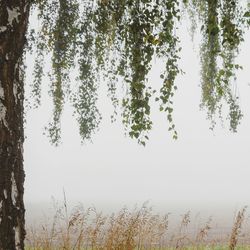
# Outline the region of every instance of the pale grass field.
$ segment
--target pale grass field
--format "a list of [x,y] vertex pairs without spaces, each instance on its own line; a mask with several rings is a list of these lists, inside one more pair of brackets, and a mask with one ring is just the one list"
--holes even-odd
[[26,241],[26,250],[56,250],[63,249],[68,250],[72,249],[79,250],[169,250],[179,249],[194,250],[250,250],[250,232],[247,228],[247,223],[246,208],[242,208],[236,215],[232,227],[223,233],[218,233],[213,226],[214,224],[212,216],[204,222],[195,227],[191,226],[191,214],[189,211],[181,216],[179,224],[174,228],[170,228],[170,214],[161,215],[154,213],[152,209],[146,204],[139,208],[135,208],[131,210],[124,208],[118,212],[107,216],[98,211],[94,208],[85,209],[80,206],[76,206],[72,211],[68,211],[66,200],[63,205],[55,207],[55,212],[53,217],[49,219],[45,219],[43,224],[37,227],[28,227]]

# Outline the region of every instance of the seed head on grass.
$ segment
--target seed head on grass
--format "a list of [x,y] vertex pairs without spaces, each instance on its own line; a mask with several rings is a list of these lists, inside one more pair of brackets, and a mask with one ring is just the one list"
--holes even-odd
[[205,225],[202,226],[198,231],[196,238],[196,243],[199,244],[203,243],[205,239],[208,235],[208,234],[212,227],[211,226],[212,221],[212,217],[209,217],[209,218],[205,224]]
[[230,250],[234,250],[236,247],[239,235],[241,231],[243,222],[244,220],[246,209],[246,207],[243,208],[238,212],[233,226],[230,238],[229,247]]
[[190,216],[190,211],[187,212],[183,215],[182,216],[181,223],[179,229],[179,235],[178,235],[176,240],[175,249],[182,249],[184,245],[184,242],[185,240],[190,241],[190,240],[187,236],[186,232],[187,228],[191,221]]

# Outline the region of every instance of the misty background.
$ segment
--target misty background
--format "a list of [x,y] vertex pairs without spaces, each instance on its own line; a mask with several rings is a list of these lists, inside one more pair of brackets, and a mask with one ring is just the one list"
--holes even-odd
[[[28,223],[49,212],[53,196],[55,200],[62,201],[64,189],[70,206],[81,202],[85,208],[94,205],[99,211],[110,212],[116,211],[124,206],[132,207],[136,204],[140,205],[148,201],[155,211],[174,213],[178,215],[190,209],[194,213],[199,212],[205,216],[212,215],[225,220],[232,217],[234,212],[246,205],[250,205],[250,158],[250,104],[250,81],[249,77],[250,67],[250,52],[249,48],[250,40],[250,33],[247,31],[237,62],[242,65],[244,69],[238,72],[237,89],[240,99],[240,106],[244,115],[237,133],[231,133],[228,129],[226,121],[223,126],[218,118],[216,127],[213,132],[209,128],[211,124],[206,118],[206,111],[201,111],[199,106],[201,101],[199,46],[200,35],[198,34],[192,43],[187,25],[183,25],[179,31],[182,49],[180,62],[180,66],[185,73],[177,78],[178,89],[174,98],[174,120],[178,133],[177,141],[173,140],[168,128],[166,114],[158,112],[157,104],[153,105],[152,114],[154,126],[150,134],[150,139],[145,147],[138,145],[136,141],[124,136],[124,128],[118,115],[116,123],[111,123],[110,117],[113,111],[111,102],[108,98],[105,84],[100,83],[98,106],[103,117],[99,131],[92,137],[92,142],[81,143],[76,122],[72,116],[70,106],[66,105],[62,121],[62,144],[58,147],[51,146],[47,137],[43,135],[44,128],[48,123],[52,115],[52,102],[46,92],[46,86],[43,90],[42,106],[37,109],[29,110],[26,117],[26,125],[25,132],[27,136],[24,147],[24,162],[26,174],[25,190],[26,214]],[[161,82],[160,75],[162,62],[155,60],[149,79],[153,86],[160,86]],[[27,75],[27,82],[32,81],[30,68]],[[33,59],[28,57],[28,64]]]

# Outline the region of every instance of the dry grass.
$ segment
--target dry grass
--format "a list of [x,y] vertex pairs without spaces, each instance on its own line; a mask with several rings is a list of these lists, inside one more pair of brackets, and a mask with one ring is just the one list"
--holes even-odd
[[231,235],[230,239],[229,248],[230,250],[234,250],[236,247],[238,240],[238,238],[242,228],[242,223],[243,225],[246,209],[246,207],[245,207],[240,211],[238,212],[233,226]]
[[191,230],[191,212],[182,215],[178,228],[169,230],[169,214],[161,215],[154,213],[150,207],[146,204],[139,208],[135,208],[131,210],[124,208],[118,212],[108,216],[101,213],[92,208],[85,209],[81,206],[77,206],[69,213],[66,200],[62,206],[56,206],[54,217],[46,222],[38,228],[29,228],[27,231],[26,250],[50,250],[63,249],[67,250],[71,249],[80,250],[142,250],[146,249],[159,250],[172,250],[176,249],[197,250],[207,250],[211,249],[218,250],[245,250],[250,249],[249,245],[250,234],[245,232],[243,233],[246,209],[244,208],[238,212],[230,234],[220,235],[213,235],[212,219],[211,217],[204,223],[199,225],[195,230]]

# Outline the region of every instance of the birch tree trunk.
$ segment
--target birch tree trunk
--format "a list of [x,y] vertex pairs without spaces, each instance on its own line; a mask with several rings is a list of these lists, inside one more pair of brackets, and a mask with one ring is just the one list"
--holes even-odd
[[28,22],[30,3],[26,0],[0,0],[0,250],[24,249],[25,230],[24,225],[25,220],[24,217],[25,210],[23,200],[24,185],[23,152],[24,133],[23,130],[23,110],[24,88],[23,82],[20,76],[19,68],[22,61],[22,55],[26,39],[25,38]]

